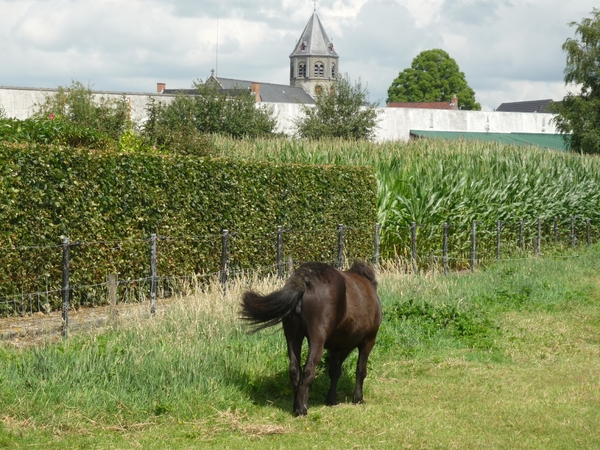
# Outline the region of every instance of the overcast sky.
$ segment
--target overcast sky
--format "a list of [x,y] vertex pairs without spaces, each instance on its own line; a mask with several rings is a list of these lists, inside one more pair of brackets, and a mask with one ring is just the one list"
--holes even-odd
[[[189,88],[194,80],[207,78],[215,68],[222,77],[289,85],[289,57],[315,7],[312,0],[0,0],[0,86],[35,87],[50,88],[69,85],[73,79],[91,85],[93,89],[109,91],[155,92],[157,82],[165,82],[168,88]],[[585,0],[321,0],[317,2],[317,12],[340,57],[340,71],[368,87],[371,101],[385,103],[388,88],[394,79],[421,51],[436,48],[444,49],[455,59],[484,110],[492,110],[503,102],[543,99],[561,99],[566,91],[563,82],[565,57],[560,45],[576,31],[567,24],[589,16],[598,1]]]

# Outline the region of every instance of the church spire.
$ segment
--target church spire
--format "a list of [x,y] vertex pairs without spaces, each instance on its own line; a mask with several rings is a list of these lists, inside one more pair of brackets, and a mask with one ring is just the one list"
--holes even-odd
[[313,12],[313,14],[309,20],[295,48],[290,57],[298,55],[305,55],[334,57],[338,57],[338,56],[334,49],[332,40],[328,36],[316,12]]
[[316,12],[316,1],[314,1],[315,9],[293,51],[290,56],[291,63],[290,70],[290,85],[303,87],[314,98],[322,89],[331,86],[337,78],[339,70],[338,63],[339,56],[336,52],[332,41],[328,36]]

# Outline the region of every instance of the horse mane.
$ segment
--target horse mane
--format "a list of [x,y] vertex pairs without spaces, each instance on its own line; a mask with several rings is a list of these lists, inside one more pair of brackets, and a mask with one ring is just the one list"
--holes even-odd
[[373,285],[373,286],[377,287],[377,282],[376,278],[375,273],[372,267],[366,263],[358,260],[353,262],[352,266],[347,271],[352,272],[367,278]]

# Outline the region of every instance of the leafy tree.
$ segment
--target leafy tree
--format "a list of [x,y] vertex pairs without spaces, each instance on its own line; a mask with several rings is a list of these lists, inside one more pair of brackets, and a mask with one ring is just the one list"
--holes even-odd
[[272,133],[276,125],[276,120],[271,109],[256,104],[254,95],[250,91],[242,89],[235,89],[231,91],[220,90],[217,86],[198,81],[193,84],[198,92],[192,95],[183,93],[178,94],[174,101],[167,105],[149,104],[149,121],[144,125],[147,136],[157,139],[160,146],[165,144],[178,133],[185,137],[196,139],[201,134],[223,134],[238,138],[266,136]]
[[107,135],[114,140],[118,141],[122,133],[131,127],[129,116],[129,105],[124,97],[117,100],[104,97],[96,98],[90,87],[85,87],[81,82],[73,81],[69,87],[59,87],[56,93],[46,96],[44,102],[37,105],[36,117],[47,118],[58,118],[67,123],[76,125],[86,128],[93,129],[98,132]]
[[445,101],[450,102],[454,94],[458,97],[459,108],[466,110],[481,110],[481,105],[475,101],[475,92],[468,86],[465,76],[454,59],[450,57],[448,53],[440,49],[433,49],[422,52],[413,59],[411,67],[402,71],[392,83],[388,90],[388,97],[387,102],[438,102]]
[[575,32],[579,39],[568,38],[562,46],[563,51],[567,54],[564,80],[566,85],[572,83],[579,87],[579,93],[575,94],[570,92],[565,96],[562,102],[551,104],[551,111],[557,114],[554,119],[557,129],[564,134],[566,144],[572,150],[584,153],[600,154],[600,10],[593,8],[592,17],[584,18],[580,23],[572,22],[568,25],[577,27]]
[[368,90],[362,87],[360,81],[352,85],[347,75],[339,76],[335,84],[330,90],[326,90],[316,97],[316,105],[302,105],[304,116],[297,119],[295,123],[299,135],[304,138],[319,139],[329,137],[333,137],[349,139],[368,139],[372,137],[377,123],[377,112],[374,104],[368,104]]
[[169,153],[200,156],[210,156],[213,150],[212,141],[209,135],[199,130],[193,118],[194,109],[189,97],[181,94],[168,106],[151,97],[147,106],[147,119],[143,126],[142,135],[145,143],[155,149]]

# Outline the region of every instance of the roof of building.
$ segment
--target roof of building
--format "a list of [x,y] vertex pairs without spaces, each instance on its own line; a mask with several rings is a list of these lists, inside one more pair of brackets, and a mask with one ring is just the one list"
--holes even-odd
[[566,147],[562,134],[532,133],[495,133],[473,132],[436,131],[426,130],[410,130],[411,137],[451,140],[460,140],[471,141],[475,140],[482,141],[492,141],[521,146],[537,146],[545,148],[566,151]]
[[309,56],[320,56],[339,57],[333,46],[333,42],[329,38],[316,12],[314,12],[307,24],[299,40],[290,57],[302,55]]
[[[286,85],[259,82],[254,84],[258,84],[260,88],[260,99],[262,102],[275,103],[292,103],[315,104],[314,100],[303,88]],[[234,94],[236,90],[250,90],[252,86],[253,82],[244,80],[211,76],[205,82],[216,82],[222,90],[230,92]],[[199,92],[195,89],[164,89],[162,93],[169,94],[175,94],[180,92],[193,95]]]
[[509,102],[503,103],[495,110],[501,112],[510,112],[533,113],[543,113],[548,112],[546,109],[549,104],[554,102],[552,99],[544,99],[542,100],[538,100],[515,102]]

